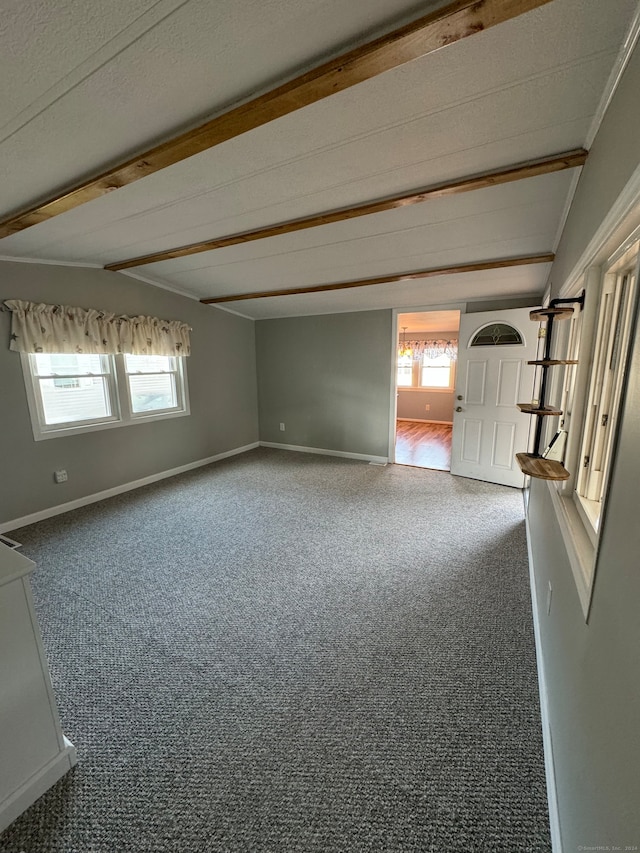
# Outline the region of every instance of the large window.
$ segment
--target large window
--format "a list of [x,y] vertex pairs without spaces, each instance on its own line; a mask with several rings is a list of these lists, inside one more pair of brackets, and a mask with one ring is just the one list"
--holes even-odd
[[565,463],[571,478],[563,483],[550,485],[585,615],[588,611],[603,516],[606,510],[607,487],[614,455],[619,415],[623,399],[634,313],[637,309],[637,290],[640,241],[636,240],[615,253],[603,269],[591,268],[577,285],[585,288],[585,304],[583,312],[575,312],[569,324],[558,324],[564,328],[553,357],[579,361],[578,366],[567,366],[563,382],[556,390],[556,398],[564,414],[558,426],[568,434]]
[[38,354],[23,355],[23,366],[34,435],[37,440],[165,417],[172,417],[189,414],[184,358],[157,356],[66,354]]
[[636,281],[635,260],[631,268],[625,265],[620,270],[605,274],[601,296],[594,345],[593,365],[588,397],[580,456],[582,461],[578,471],[576,493],[595,531],[599,529],[604,491],[611,459],[628,346],[632,307]]
[[33,354],[29,358],[37,408],[38,421],[45,427],[55,428],[77,422],[92,423],[115,420],[117,413],[113,407],[113,377],[109,356],[82,354]]
[[448,354],[433,355],[425,352],[420,359],[416,360],[410,355],[399,356],[397,370],[397,386],[403,388],[412,388],[426,390],[451,391],[455,386],[455,360]]
[[128,396],[131,407],[132,416],[137,417],[152,412],[167,412],[182,408],[182,385],[180,381],[179,358],[164,356],[147,356],[125,355],[124,359],[128,386]]
[[455,363],[449,355],[444,354],[436,356],[430,356],[424,353],[420,370],[420,387],[434,389],[453,389],[454,383],[454,367]]
[[414,372],[413,365],[414,363],[411,355],[403,355],[398,357],[397,378],[397,385],[400,387],[412,387],[413,383],[413,376]]

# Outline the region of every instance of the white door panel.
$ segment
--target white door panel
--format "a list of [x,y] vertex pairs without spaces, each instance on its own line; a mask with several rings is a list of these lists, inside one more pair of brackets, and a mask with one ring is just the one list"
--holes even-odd
[[[515,453],[528,450],[530,417],[520,412],[515,405],[519,402],[531,402],[533,388],[534,368],[526,363],[536,358],[538,326],[529,320],[529,308],[462,315],[460,323],[456,399],[453,430],[451,474],[522,488],[524,477],[515,461]],[[469,346],[479,329],[498,323],[508,324],[519,332],[522,343]]]
[[486,368],[487,366],[486,361],[478,361],[470,360],[467,363],[466,376],[466,384],[464,392],[464,397],[468,406],[483,406],[485,399],[486,377],[487,373]]
[[518,397],[520,386],[520,379],[522,364],[520,360],[507,359],[499,361],[498,376],[498,384],[496,402],[496,406],[510,408],[516,406],[517,402],[523,402]]
[[462,423],[462,433],[463,431],[461,457],[462,461],[472,463],[480,463],[480,453],[482,437],[482,421],[469,418],[465,418]]
[[494,467],[511,470],[513,460],[515,452],[514,448],[515,440],[515,425],[511,423],[502,423],[494,422],[492,456],[491,461],[492,467]]

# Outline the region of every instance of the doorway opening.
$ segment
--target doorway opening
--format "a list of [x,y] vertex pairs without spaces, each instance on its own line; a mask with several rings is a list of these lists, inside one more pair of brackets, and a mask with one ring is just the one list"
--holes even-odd
[[443,310],[398,314],[396,389],[397,410],[395,428],[395,463],[399,464],[445,471],[450,471],[458,337],[460,318],[460,310]]

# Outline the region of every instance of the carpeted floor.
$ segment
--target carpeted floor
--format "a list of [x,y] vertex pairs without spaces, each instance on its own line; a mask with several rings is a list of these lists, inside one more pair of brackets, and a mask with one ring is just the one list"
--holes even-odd
[[403,853],[546,852],[550,849],[521,492],[418,469],[261,449],[11,533],[37,563],[34,594],[64,729],[79,751],[79,765],[0,836],[1,853],[228,853]]

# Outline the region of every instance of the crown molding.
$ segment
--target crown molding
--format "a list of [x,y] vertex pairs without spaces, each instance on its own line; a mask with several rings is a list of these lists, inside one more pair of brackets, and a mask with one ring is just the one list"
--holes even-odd
[[196,301],[199,301],[199,298],[193,294],[172,285],[163,281],[157,280],[153,278],[129,271],[121,271],[115,274],[124,275],[133,278],[142,282]]
[[20,263],[47,265],[82,268],[103,269],[103,265],[87,262],[79,262],[37,258],[18,257],[14,256],[0,255],[0,261]]

